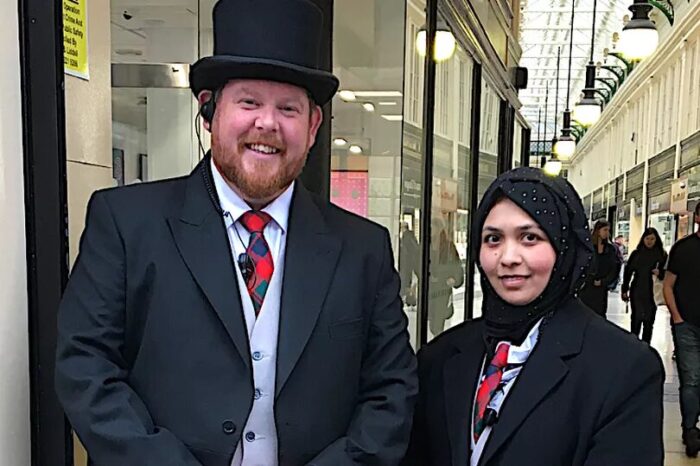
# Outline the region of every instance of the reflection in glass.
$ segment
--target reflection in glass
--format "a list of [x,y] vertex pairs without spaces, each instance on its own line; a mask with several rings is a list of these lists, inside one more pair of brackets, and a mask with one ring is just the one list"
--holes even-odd
[[[480,201],[484,193],[493,180],[497,177],[497,145],[500,99],[488,77],[485,74],[482,78],[481,91],[481,126],[478,183],[478,200]],[[474,282],[474,302],[473,306],[475,318],[482,315],[482,307],[483,295],[481,285],[481,276],[476,268]]]
[[467,257],[470,218],[471,110],[473,60],[461,46],[457,46],[456,52],[451,59],[436,65],[436,74],[432,163],[433,171],[431,212],[430,263],[430,280],[428,284],[428,338],[433,338],[447,329],[464,321],[465,317],[466,290],[465,281],[465,264]]
[[[330,201],[338,206],[379,223],[389,230],[402,278],[401,295],[406,300],[412,340],[415,344],[417,273],[420,269],[420,252],[417,241],[418,215],[404,215],[400,209],[402,158],[402,122],[404,118],[404,76],[406,25],[407,0],[369,0],[360,2],[343,0],[334,2],[333,27],[333,72],[341,80],[341,90],[332,100]],[[404,180],[413,188],[417,182],[420,195],[420,162],[413,181]],[[424,21],[420,14],[411,6],[408,16],[417,21]],[[415,68],[422,67],[423,63],[416,54]],[[414,113],[420,114],[419,102],[414,101]],[[404,207],[412,211],[413,205]],[[410,94],[416,100],[418,94]]]

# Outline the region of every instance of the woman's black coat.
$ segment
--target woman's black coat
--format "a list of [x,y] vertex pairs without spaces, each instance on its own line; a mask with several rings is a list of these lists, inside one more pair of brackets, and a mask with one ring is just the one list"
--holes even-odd
[[[658,354],[648,345],[596,315],[574,298],[555,312],[550,322],[540,327],[540,339],[506,399],[480,460],[479,466],[614,466],[663,466],[662,424],[664,371]],[[420,393],[415,415],[411,443],[404,465],[417,466],[464,466],[469,464],[469,436],[474,396],[485,352],[483,338],[484,322],[480,319],[462,324],[446,332],[425,347],[419,354]]]

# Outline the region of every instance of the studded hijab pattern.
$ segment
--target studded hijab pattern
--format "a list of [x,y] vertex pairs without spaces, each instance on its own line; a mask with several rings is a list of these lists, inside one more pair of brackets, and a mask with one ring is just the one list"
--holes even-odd
[[[487,190],[478,208],[472,230],[472,245],[476,246],[474,256],[480,273],[483,295],[482,312],[485,318],[485,337],[489,347],[500,341],[508,341],[519,345],[530,330],[541,318],[554,312],[579,291],[584,282],[594,251],[591,241],[588,223],[580,197],[569,182],[559,177],[549,177],[537,168],[522,167],[507,172],[498,177]],[[495,292],[485,275],[479,260],[483,225],[486,218],[496,202],[504,198],[510,199],[536,221],[548,237],[557,256],[550,280],[542,294],[529,304],[519,306],[508,303]]]

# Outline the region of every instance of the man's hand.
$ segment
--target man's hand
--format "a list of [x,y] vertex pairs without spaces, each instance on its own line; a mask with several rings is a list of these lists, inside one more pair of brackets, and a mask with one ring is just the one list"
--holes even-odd
[[627,292],[623,292],[621,296],[621,297],[624,302],[628,302],[629,300],[629,294]]

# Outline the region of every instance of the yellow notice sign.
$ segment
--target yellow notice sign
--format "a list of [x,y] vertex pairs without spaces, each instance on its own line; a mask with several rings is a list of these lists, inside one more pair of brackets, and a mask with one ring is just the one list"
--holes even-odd
[[87,0],[62,0],[63,4],[63,30],[64,52],[64,69],[66,73],[83,79],[89,79],[88,55],[87,32]]

